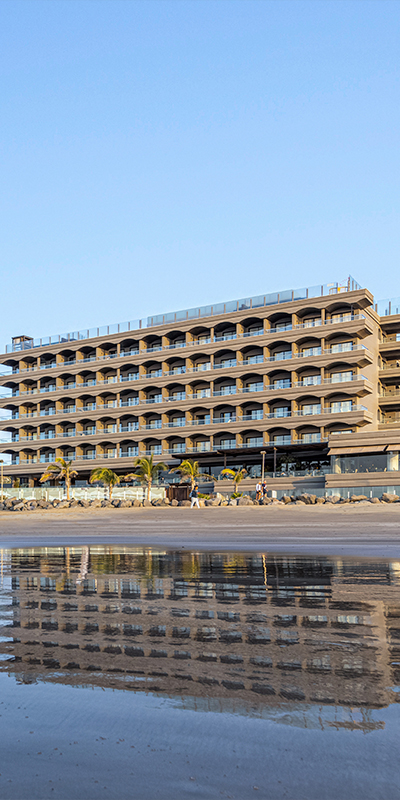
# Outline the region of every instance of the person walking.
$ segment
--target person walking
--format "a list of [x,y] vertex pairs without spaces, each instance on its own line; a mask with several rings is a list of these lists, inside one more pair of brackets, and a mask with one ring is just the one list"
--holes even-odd
[[199,504],[198,495],[198,485],[195,485],[193,490],[192,490],[190,494],[191,502],[191,507],[192,509],[195,505],[198,508],[200,508]]
[[264,480],[262,484],[262,499],[264,499],[266,497],[267,493],[267,484],[265,480]]
[[258,501],[261,499],[262,495],[262,485],[259,480],[256,485],[256,500]]

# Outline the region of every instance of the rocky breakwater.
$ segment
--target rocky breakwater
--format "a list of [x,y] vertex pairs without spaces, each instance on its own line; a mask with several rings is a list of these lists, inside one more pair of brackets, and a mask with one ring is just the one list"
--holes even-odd
[[[400,497],[394,494],[383,493],[380,498],[361,495],[352,495],[346,499],[338,495],[320,496],[305,493],[298,495],[285,495],[280,499],[267,497],[259,501],[245,494],[237,498],[227,497],[217,493],[213,496],[199,500],[200,508],[227,506],[265,506],[278,507],[309,506],[323,505],[328,506],[349,504],[356,505],[400,504]],[[14,497],[0,502],[0,511],[10,512],[43,511],[77,509],[126,508],[179,507],[191,507],[190,500],[180,501],[174,500],[170,501],[166,498],[149,501],[116,499],[111,501],[106,499],[84,500],[56,500],[52,501],[29,499],[24,500]]]

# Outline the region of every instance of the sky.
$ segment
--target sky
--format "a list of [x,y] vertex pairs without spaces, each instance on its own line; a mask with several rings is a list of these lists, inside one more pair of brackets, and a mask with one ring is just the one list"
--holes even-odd
[[400,295],[398,272],[400,237],[399,211],[400,111],[399,52],[400,4],[392,1],[214,0],[12,0],[2,0],[0,7],[0,351],[13,335],[46,336],[216,302],[344,279],[350,274],[379,299]]

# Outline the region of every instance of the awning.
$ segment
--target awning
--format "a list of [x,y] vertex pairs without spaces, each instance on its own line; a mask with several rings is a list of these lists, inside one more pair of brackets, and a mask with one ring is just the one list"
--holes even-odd
[[331,447],[329,450],[328,455],[348,455],[370,453],[378,453],[387,452],[392,450],[396,450],[400,449],[400,445],[395,446],[384,444],[386,445],[354,446],[347,447],[344,445],[341,447]]

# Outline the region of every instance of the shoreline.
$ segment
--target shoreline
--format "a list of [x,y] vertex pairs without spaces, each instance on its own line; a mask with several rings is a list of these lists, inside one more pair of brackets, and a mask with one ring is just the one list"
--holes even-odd
[[162,507],[142,508],[80,508],[45,511],[37,509],[28,513],[0,512],[0,548],[18,548],[96,545],[138,547],[174,550],[178,549],[247,552],[268,552],[307,555],[400,559],[400,511],[396,503],[383,506],[346,504],[341,506],[231,507],[212,507],[200,509]]

